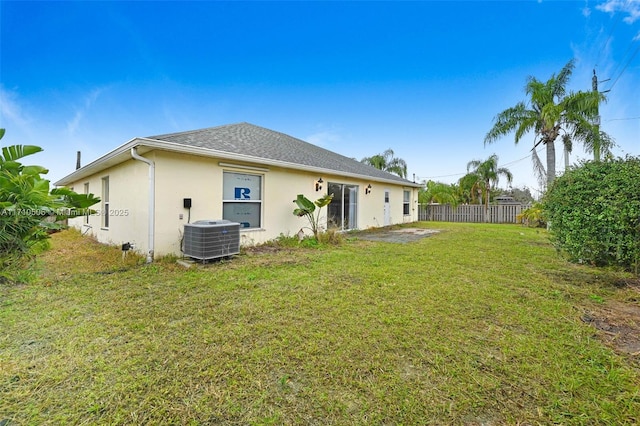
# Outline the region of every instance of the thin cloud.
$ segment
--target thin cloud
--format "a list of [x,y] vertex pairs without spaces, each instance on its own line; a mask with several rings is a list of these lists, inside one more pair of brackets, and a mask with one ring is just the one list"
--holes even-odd
[[165,122],[169,124],[170,128],[175,129],[177,132],[186,127],[182,126],[176,116],[173,106],[163,102],[162,109],[163,115],[165,119]]
[[16,127],[23,128],[27,127],[30,120],[28,118],[23,112],[18,100],[18,93],[6,89],[0,85],[0,127],[6,128],[14,124]]
[[67,122],[67,131],[69,135],[74,135],[78,129],[87,111],[91,108],[98,98],[106,89],[104,88],[96,88],[89,93],[84,99],[83,105],[81,107],[77,108],[73,117],[70,121]]
[[598,10],[608,13],[613,14],[617,12],[620,12],[627,15],[623,20],[626,24],[631,24],[640,19],[640,2],[636,1],[624,0],[608,0],[596,6]]
[[333,131],[323,131],[312,134],[306,137],[306,141],[313,144],[318,146],[325,147],[331,146],[341,141],[341,136]]
[[79,125],[81,121],[84,116],[84,112],[79,110],[78,109],[75,114],[73,119],[67,123],[67,131],[70,135],[74,135],[79,126]]

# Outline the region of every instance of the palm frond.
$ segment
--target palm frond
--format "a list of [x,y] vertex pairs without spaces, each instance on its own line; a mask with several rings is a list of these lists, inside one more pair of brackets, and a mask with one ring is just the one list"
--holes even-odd
[[515,130],[521,130],[523,121],[529,123],[531,114],[523,102],[520,102],[513,107],[506,109],[494,117],[494,125],[485,136],[484,145],[495,142],[498,139],[509,134],[510,133]]
[[532,130],[536,130],[538,123],[538,115],[535,111],[530,111],[526,114],[523,114],[521,117],[520,123],[517,128],[515,134],[515,142],[516,144],[520,141],[523,136]]
[[535,148],[532,153],[532,158],[534,173],[539,184],[541,188],[546,188],[546,170]]
[[2,156],[0,156],[0,164],[7,162],[15,161],[26,156],[34,154],[43,151],[43,149],[37,146],[29,145],[12,145],[14,146],[2,147]]
[[575,65],[575,60],[571,59],[562,69],[558,75],[554,80],[554,84],[553,91],[554,97],[561,98],[565,96],[566,91],[566,87],[574,69]]

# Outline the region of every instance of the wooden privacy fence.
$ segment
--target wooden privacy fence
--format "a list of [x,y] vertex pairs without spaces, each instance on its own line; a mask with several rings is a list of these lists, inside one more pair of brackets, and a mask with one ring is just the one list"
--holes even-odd
[[[470,222],[479,223],[485,222],[483,205],[460,205],[455,208],[447,204],[419,204],[418,219],[422,221]],[[490,223],[518,223],[516,217],[530,205],[512,204],[489,205],[488,214]]]

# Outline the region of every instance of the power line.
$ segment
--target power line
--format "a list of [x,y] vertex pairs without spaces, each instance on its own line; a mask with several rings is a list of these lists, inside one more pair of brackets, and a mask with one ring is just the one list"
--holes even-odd
[[[503,165],[503,167],[505,167],[514,164],[532,157],[533,155],[533,153],[519,159],[509,162]],[[540,151],[536,151],[536,153],[540,152],[541,150]]]
[[[596,62],[596,67],[599,63],[603,56],[607,46],[612,37],[613,33],[617,26],[622,20],[622,18],[618,18],[620,19],[615,20],[612,26],[604,45],[604,48],[600,50],[600,53]],[[614,15],[617,16],[619,15]]]
[[446,175],[433,176],[429,176],[425,177],[418,176],[416,177],[420,180],[428,180],[442,178],[459,176],[463,176],[467,174],[468,173],[458,173],[454,174]]
[[[467,172],[463,172],[465,173],[457,173],[445,175],[433,176],[429,176],[425,177],[417,176],[418,180],[430,180],[435,179],[453,177],[460,176],[464,176],[469,173]],[[519,159],[508,162],[500,167],[504,167],[515,164],[524,160],[531,158],[534,154],[532,153]],[[536,154],[542,151],[542,149],[538,150],[536,150]]]
[[[635,42],[638,40],[634,37],[630,41],[624,54],[617,63],[616,67],[614,69],[610,74],[612,80],[615,75],[623,62],[624,63]],[[624,73],[627,68],[631,63],[640,49],[639,45],[624,66],[623,68],[605,92],[611,91],[617,82]],[[617,26],[623,19],[618,13],[616,16],[620,16],[620,18],[614,22],[608,37],[605,43],[605,48],[610,40],[612,36],[613,32]],[[633,0],[626,0],[623,6],[619,10],[623,11],[627,9]],[[604,51],[602,48],[600,55],[599,55],[597,64],[602,56]]]
[[618,121],[631,120],[635,120],[640,119],[640,115],[639,117],[620,118],[608,119],[604,121],[610,122],[608,121]]
[[622,70],[618,76],[614,81],[608,90],[612,90],[615,85],[620,78],[624,73],[627,68],[640,50],[640,45],[639,45],[634,52],[628,62],[627,62]]
[[[617,18],[612,26],[606,41],[603,49],[601,49],[598,57],[598,61],[596,62],[596,66],[598,65],[604,54],[607,46],[612,37],[614,31],[617,27],[619,23],[623,20],[622,14],[614,13],[614,18]],[[633,43],[633,39],[622,57],[624,59],[631,48]],[[610,75],[614,75],[617,71],[620,65],[620,61],[618,63]],[[629,0],[627,0],[624,5],[623,9],[627,7],[629,3]]]
[[634,41],[632,40],[629,44],[625,52],[622,56],[620,61],[619,61],[614,69],[610,74],[611,75],[615,75],[620,67],[620,66],[622,62],[627,56],[633,46]]

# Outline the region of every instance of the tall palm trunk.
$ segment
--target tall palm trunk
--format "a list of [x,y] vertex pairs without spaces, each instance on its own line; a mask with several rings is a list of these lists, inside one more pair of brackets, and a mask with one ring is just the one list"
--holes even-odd
[[555,178],[556,174],[556,158],[554,140],[547,140],[545,144],[546,146],[546,152],[547,174],[547,188],[550,188],[552,183]]

